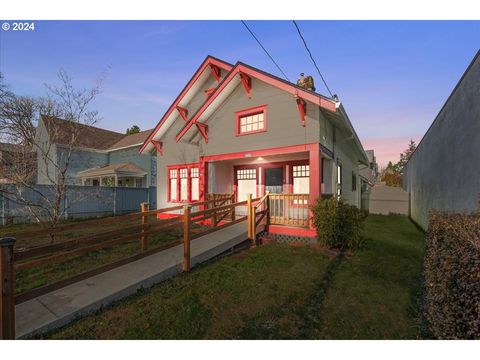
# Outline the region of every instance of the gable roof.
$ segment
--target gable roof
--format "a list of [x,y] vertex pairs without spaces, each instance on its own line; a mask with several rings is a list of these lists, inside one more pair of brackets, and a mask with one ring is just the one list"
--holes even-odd
[[109,150],[113,150],[123,148],[129,147],[137,145],[142,145],[147,139],[152,132],[153,128],[148,130],[142,131],[138,133],[127,135],[126,135],[117,142],[111,146],[110,145]]
[[123,163],[119,163],[98,167],[92,168],[78,172],[76,176],[79,177],[97,176],[114,174],[128,176],[128,175],[135,176],[143,176],[147,174],[145,170],[134,164],[129,162],[125,162]]
[[271,74],[249,65],[238,61],[226,77],[221,81],[215,90],[192,117],[179,132],[176,137],[176,141],[179,141],[183,136],[191,127],[194,123],[208,117],[213,111],[208,110],[212,108],[215,109],[233,90],[241,81],[237,75],[241,73],[258,79],[310,102],[328,111],[332,112],[336,111],[337,104],[334,100],[315,92],[311,91]]
[[[213,112],[241,82],[239,74],[244,74],[258,79],[283,90],[295,96],[319,106],[326,113],[332,115],[333,120],[342,122],[344,127],[350,131],[359,151],[363,163],[368,164],[368,158],[355,130],[348,117],[343,107],[342,103],[336,100],[306,89],[288,81],[242,62],[238,62],[233,66],[231,65],[228,73],[218,84],[214,90],[180,131],[175,138],[177,142],[182,138],[195,123],[207,119]],[[160,139],[162,134],[157,135],[164,124],[167,129],[169,124],[165,124],[165,115],[152,132],[150,136],[140,149],[140,153],[153,147],[151,143],[152,139]],[[169,111],[176,108],[180,94],[170,108]]]
[[101,150],[106,150],[111,146],[126,136],[120,133],[100,128],[49,116],[41,115],[41,118],[44,123],[52,143],[69,146],[72,132],[77,132],[78,136],[73,146]]
[[33,148],[18,144],[11,143],[1,142],[0,143],[0,151],[5,152],[17,153],[24,152],[29,152],[33,150],[31,149]]
[[232,69],[233,65],[210,55],[209,54],[197,69],[191,78],[168,109],[167,110],[142,146],[139,151],[141,153],[146,150],[148,151],[153,149],[152,141],[165,123],[172,123],[176,119],[178,114],[175,111],[177,106],[181,106],[183,101],[194,94],[198,90],[195,87],[201,77],[205,72],[209,66],[213,65],[219,67],[219,68],[228,72]]
[[49,116],[40,115],[44,123],[52,143],[63,145],[70,145],[70,137],[73,131],[78,131],[78,136],[73,146],[83,148],[108,151],[143,144],[151,133],[152,129],[129,135],[92,126]]

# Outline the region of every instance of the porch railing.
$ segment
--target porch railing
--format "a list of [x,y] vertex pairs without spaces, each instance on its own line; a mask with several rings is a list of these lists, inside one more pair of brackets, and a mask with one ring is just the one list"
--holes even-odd
[[278,225],[309,226],[309,194],[269,194],[270,224]]
[[[210,193],[205,195],[206,205],[206,210],[221,207],[235,203],[235,196],[233,193],[229,194]],[[234,221],[236,217],[235,206],[231,210],[227,210],[220,212],[212,212],[212,216],[210,220],[211,221],[211,225],[216,226],[222,221],[229,220]]]

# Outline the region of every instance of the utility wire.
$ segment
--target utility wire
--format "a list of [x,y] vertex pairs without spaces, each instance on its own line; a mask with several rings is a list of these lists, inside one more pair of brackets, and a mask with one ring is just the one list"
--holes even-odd
[[250,33],[267,55],[270,59],[275,65],[281,73],[282,73],[286,80],[290,82],[289,78],[287,76],[280,67],[277,63],[265,48],[261,43],[259,40],[245,22],[246,21],[241,20],[242,23]]
[[318,67],[314,59],[310,50],[309,49],[305,39],[304,38],[295,20],[293,20],[293,22],[302,41],[311,59],[323,82],[331,97],[333,97],[333,95]]

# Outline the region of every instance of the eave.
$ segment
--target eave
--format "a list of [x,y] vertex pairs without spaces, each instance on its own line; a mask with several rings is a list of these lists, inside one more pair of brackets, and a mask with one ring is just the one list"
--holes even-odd
[[150,152],[155,150],[151,140],[159,140],[156,136],[159,131],[168,119],[172,116],[177,116],[174,112],[178,113],[177,106],[180,106],[180,103],[188,93],[189,91],[203,73],[209,67],[208,71],[213,71],[212,69],[218,68],[228,72],[232,69],[233,65],[209,55],[196,70],[194,74],[162,117],[159,122],[150,135],[140,148],[139,153]]
[[239,82],[243,83],[248,96],[255,93],[255,89],[246,87],[245,76],[253,77],[285,91],[289,93],[296,98],[304,101],[308,101],[327,111],[333,112],[337,112],[337,103],[333,100],[311,91],[307,90],[289,82],[243,63],[238,62],[231,70],[229,74],[221,81],[217,88],[198,110],[177,135],[176,138],[177,143],[188,131],[195,123],[202,120],[202,116],[206,113],[210,106],[215,106],[219,95],[233,82],[232,90]]

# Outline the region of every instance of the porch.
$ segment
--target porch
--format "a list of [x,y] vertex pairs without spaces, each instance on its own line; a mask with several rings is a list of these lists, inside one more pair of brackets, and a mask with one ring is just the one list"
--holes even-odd
[[133,163],[118,163],[105,166],[91,168],[77,173],[77,178],[80,178],[83,186],[96,186],[119,187],[147,187],[147,172]]
[[[205,183],[205,199],[211,199],[214,194],[229,194],[233,197],[232,201],[239,202],[246,201],[250,193],[253,198],[259,198],[265,196],[268,192],[268,232],[303,237],[314,237],[316,234],[312,224],[310,206],[324,193],[332,193],[331,169],[325,169],[326,177],[322,176],[323,169],[329,160],[327,154],[323,154],[318,143],[298,146],[257,151],[246,153],[219,155],[202,158],[200,163],[201,173],[203,168]],[[237,216],[248,215],[248,207],[237,207]]]

